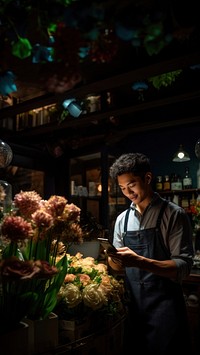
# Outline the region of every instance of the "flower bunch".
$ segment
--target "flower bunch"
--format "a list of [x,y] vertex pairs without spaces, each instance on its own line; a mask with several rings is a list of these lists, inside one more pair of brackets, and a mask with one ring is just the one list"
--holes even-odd
[[197,199],[192,205],[190,205],[189,213],[191,213],[193,225],[194,231],[199,230],[200,228],[200,200]]
[[68,272],[60,289],[58,295],[58,302],[56,312],[61,319],[73,319],[77,317],[84,317],[96,311],[101,313],[113,315],[121,312],[124,308],[123,300],[124,298],[124,286],[122,280],[118,280],[112,275],[108,274],[107,265],[100,263],[91,257],[87,257],[83,258],[82,254],[78,253],[74,256],[68,255],[69,267]]
[[69,244],[75,240],[81,243],[82,239],[82,230],[80,226],[80,210],[75,204],[68,204],[64,197],[53,195],[47,200],[43,200],[37,192],[33,191],[22,191],[14,196],[12,209],[7,213],[3,213],[0,225],[1,230],[0,242],[1,246],[0,277],[1,290],[0,295],[0,318],[5,327],[6,320],[14,323],[18,322],[25,316],[34,319],[46,318],[54,308],[57,302],[57,294],[63,282],[67,272],[68,265],[66,251]]

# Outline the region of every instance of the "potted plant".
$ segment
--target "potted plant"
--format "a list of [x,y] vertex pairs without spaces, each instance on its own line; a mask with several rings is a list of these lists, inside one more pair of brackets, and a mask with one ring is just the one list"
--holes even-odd
[[[67,199],[61,196],[52,195],[48,200],[43,200],[37,192],[33,191],[22,191],[15,195],[11,209],[6,213],[2,213],[0,225],[1,231],[1,242],[0,281],[1,285],[0,302],[0,334],[8,332],[18,326],[21,320],[26,319],[39,320],[46,319],[55,307],[57,300],[57,294],[63,282],[67,272],[68,264],[66,252],[69,243],[75,239],[80,242],[82,241],[82,231],[80,225],[80,210],[76,205],[67,203]],[[59,261],[56,257],[60,254]]]

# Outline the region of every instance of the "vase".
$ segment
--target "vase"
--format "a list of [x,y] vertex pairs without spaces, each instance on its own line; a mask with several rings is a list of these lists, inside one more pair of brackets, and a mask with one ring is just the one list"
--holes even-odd
[[47,318],[40,320],[34,320],[27,318],[25,318],[26,323],[29,325],[29,334],[28,339],[29,337],[30,355],[44,353],[49,351],[53,351],[58,345],[58,317],[55,313],[51,312]]
[[89,241],[84,241],[84,242],[79,244],[77,243],[73,243],[69,246],[68,251],[69,254],[72,255],[76,255],[76,253],[80,252],[83,256],[84,257],[93,257],[94,259],[98,259],[99,255],[100,247],[100,242],[97,240],[93,240]]
[[83,320],[68,320],[60,319],[59,322],[59,335],[61,343],[67,343],[76,341],[79,339],[89,335],[91,333],[90,324],[90,320],[91,319],[87,318]]
[[30,351],[29,342],[29,326],[28,324],[24,322],[20,322],[18,327],[17,328],[0,335],[0,351],[2,355],[31,355]]

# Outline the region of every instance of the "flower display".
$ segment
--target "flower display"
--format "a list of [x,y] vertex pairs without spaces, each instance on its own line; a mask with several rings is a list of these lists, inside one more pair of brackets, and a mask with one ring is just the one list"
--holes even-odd
[[[49,313],[53,310],[57,302],[57,294],[62,284],[67,273],[68,262],[66,252],[69,244],[73,241],[82,242],[82,230],[80,224],[80,208],[73,204],[69,204],[65,197],[53,195],[47,200],[43,200],[37,192],[33,191],[22,191],[15,195],[9,212],[1,214],[0,226],[1,230],[0,237],[0,284],[1,288],[0,297],[0,330],[9,328],[11,323],[14,326],[26,316],[32,319],[42,319],[47,317]],[[5,196],[1,191],[1,199]]]
[[200,228],[200,200],[197,199],[194,203],[190,205],[190,207],[189,212],[190,212],[192,216],[192,220],[194,231],[199,230]]
[[120,314],[124,309],[124,303],[125,297],[123,281],[122,279],[118,280],[112,275],[108,273],[107,265],[99,262],[92,257],[83,257],[82,253],[78,253],[74,256],[68,255],[68,272],[58,293],[58,302],[55,311],[61,319],[69,319],[84,318],[84,317],[97,312],[101,312],[101,315],[112,315]]
[[191,220],[193,231],[194,244],[194,248],[195,254],[193,260],[193,267],[196,268],[200,268],[200,200],[198,197],[196,200],[194,199],[191,204],[188,210],[189,215],[191,216]]

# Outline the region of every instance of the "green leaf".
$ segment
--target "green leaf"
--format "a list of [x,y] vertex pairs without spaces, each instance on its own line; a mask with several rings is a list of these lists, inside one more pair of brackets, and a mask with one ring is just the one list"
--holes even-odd
[[21,258],[21,253],[19,251],[18,246],[16,242],[11,242],[10,245],[9,245],[3,250],[2,254],[2,258],[4,259],[8,258],[12,256],[15,256],[19,258],[20,260]]
[[68,267],[68,262],[66,254],[56,265],[56,267],[59,269],[59,273],[55,276],[55,282],[58,290],[59,290],[61,286],[64,281],[65,277],[67,273]]
[[23,38],[19,37],[18,41],[13,44],[12,47],[12,53],[13,55],[22,59],[26,58],[30,56],[32,52],[32,47],[28,39],[27,38]]
[[[39,285],[38,287],[37,285],[37,291],[38,297],[35,301],[28,315],[30,317],[29,318],[33,319],[46,318],[50,312],[54,309],[57,303],[57,296],[58,292],[64,281],[66,274],[67,274],[68,264],[67,256],[65,255],[56,265],[59,271],[51,280],[44,281],[38,280]],[[40,286],[41,283],[42,288],[44,287],[43,292],[42,290],[39,286]],[[46,288],[44,286],[44,282],[45,282]]]
[[55,307],[57,303],[57,291],[54,289],[51,293],[47,293],[47,295],[45,297],[44,303],[44,307],[42,311],[42,318],[46,318],[49,314]]
[[163,86],[166,87],[172,84],[176,79],[182,72],[182,70],[177,70],[175,71],[166,73],[156,76],[149,78],[149,82],[152,82],[153,86],[157,89],[160,89],[162,85]]

